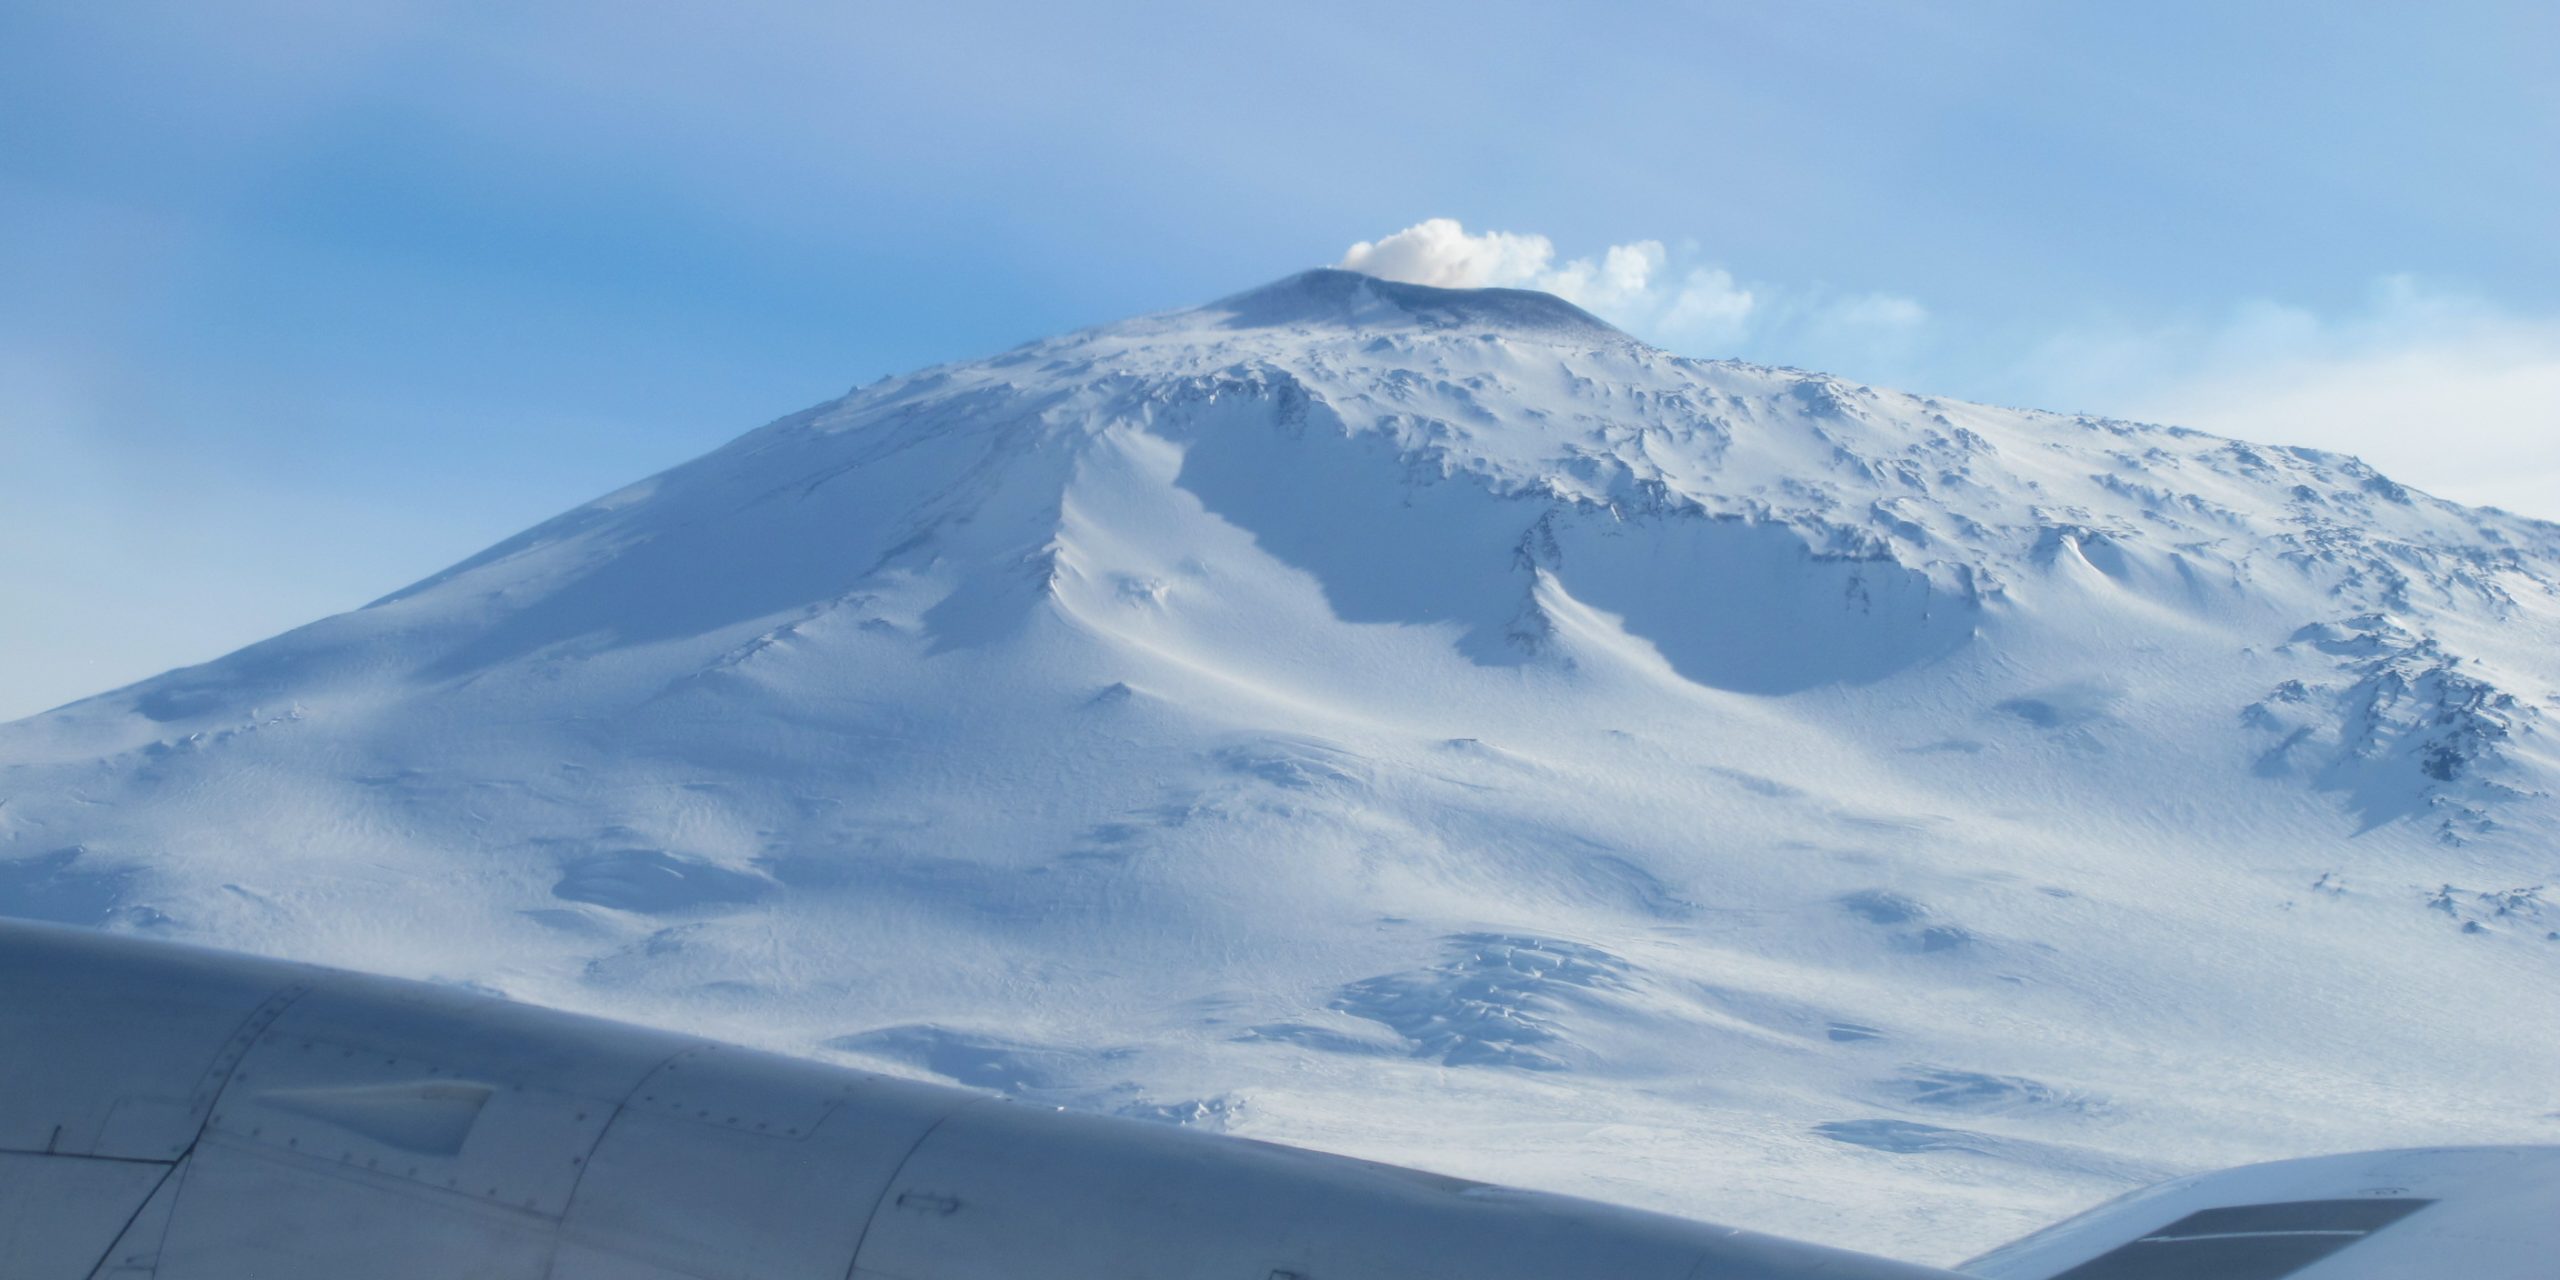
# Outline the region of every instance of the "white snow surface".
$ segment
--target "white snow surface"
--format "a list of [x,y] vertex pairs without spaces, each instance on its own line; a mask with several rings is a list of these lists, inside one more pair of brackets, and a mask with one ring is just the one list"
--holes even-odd
[[2428,498],[2346,457],[2167,428],[1934,400],[1786,369],[1671,357],[1541,293],[1439,290],[1320,270],[1232,298],[880,382],[554,519],[382,602],[0,730],[0,909],[471,986],[864,1066],[1603,1198],[1944,1264],[2154,1177],[2262,1159],[2401,1144],[2560,1142],[2560,892],[2533,892],[2560,872],[2560,526]]

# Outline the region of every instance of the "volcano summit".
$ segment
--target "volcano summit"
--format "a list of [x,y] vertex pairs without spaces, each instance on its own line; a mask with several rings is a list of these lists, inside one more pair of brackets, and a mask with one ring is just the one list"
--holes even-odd
[[1437,290],[1318,270],[1231,298],[879,382],[560,516],[366,608],[0,729],[0,910],[449,982],[1068,1105],[1210,1125],[1943,1261],[2157,1174],[2349,1147],[2560,1140],[2560,904],[2538,888],[2560,873],[2560,526],[2431,499],[2347,457],[2152,426],[1941,401],[1802,372],[1671,356],[1543,293]]

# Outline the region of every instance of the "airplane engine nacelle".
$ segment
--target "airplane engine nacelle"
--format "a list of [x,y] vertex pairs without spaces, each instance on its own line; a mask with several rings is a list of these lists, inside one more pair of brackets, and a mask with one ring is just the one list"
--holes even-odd
[[0,1272],[12,1280],[455,1280],[1800,1280],[1945,1280],[1949,1273],[1656,1215],[1139,1122],[1074,1115],[416,984],[47,926],[0,922]]

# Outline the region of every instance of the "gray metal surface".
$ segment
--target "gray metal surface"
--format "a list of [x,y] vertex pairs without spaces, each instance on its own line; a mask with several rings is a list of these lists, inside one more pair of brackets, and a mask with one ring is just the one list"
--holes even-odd
[[1963,1272],[1990,1280],[2147,1280],[2153,1276],[2240,1280],[2547,1280],[2560,1274],[2560,1147],[2416,1149],[2331,1155],[2250,1166],[2174,1180],[2128,1195],[1966,1263]]
[[[10,1280],[453,1280],[1951,1280],[1952,1273],[1608,1206],[1133,1121],[1074,1115],[426,986],[52,926],[0,921],[0,1276]],[[2361,1166],[2173,1185],[1982,1259],[1980,1275],[2038,1279],[2090,1260],[2240,1192],[2311,1199],[2378,1175]],[[2549,1152],[2378,1165],[2481,1199],[2549,1194],[2558,1159]],[[2419,1212],[2316,1265],[2328,1268],[2386,1243],[2516,1238],[2490,1214]]]
[[52,926],[0,921],[0,1274],[11,1280],[343,1280],[673,1280],[1204,1280],[1797,1280],[1927,1280],[1948,1274],[1670,1218],[1132,1121],[1078,1116],[425,986]]

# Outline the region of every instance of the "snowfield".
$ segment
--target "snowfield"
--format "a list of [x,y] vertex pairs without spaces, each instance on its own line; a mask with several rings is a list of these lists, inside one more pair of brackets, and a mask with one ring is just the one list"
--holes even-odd
[[1232,298],[880,382],[563,515],[379,603],[0,730],[0,910],[418,977],[1080,1108],[1200,1125],[1946,1264],[2150,1178],[2255,1160],[2392,1145],[2559,1142],[2560,787],[2560,526],[2430,499],[2346,457],[2160,427],[1938,401],[1790,370],[1671,357],[1541,293],[1432,290],[1321,270]]

